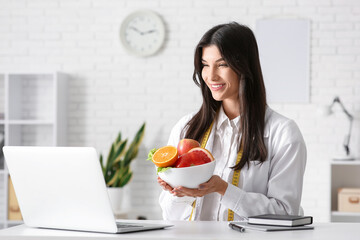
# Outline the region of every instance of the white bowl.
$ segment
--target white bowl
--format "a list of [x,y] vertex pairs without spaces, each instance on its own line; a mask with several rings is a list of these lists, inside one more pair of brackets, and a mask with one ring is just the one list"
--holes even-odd
[[199,185],[208,181],[212,177],[215,167],[215,160],[205,164],[195,166],[180,168],[171,168],[163,172],[159,172],[158,175],[161,179],[168,183],[171,187],[175,188],[176,187],[181,186],[189,188],[198,188],[198,184]]

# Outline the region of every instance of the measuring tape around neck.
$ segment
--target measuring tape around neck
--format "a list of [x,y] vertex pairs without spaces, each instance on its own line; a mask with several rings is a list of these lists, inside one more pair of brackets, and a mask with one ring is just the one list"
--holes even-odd
[[[213,121],[210,126],[205,133],[201,142],[201,147],[204,148],[205,148],[206,145],[212,129],[214,122],[215,121]],[[235,169],[232,180],[232,185],[237,186],[238,186],[240,175],[240,169],[236,170]],[[192,217],[195,211],[196,204],[196,200],[195,200],[192,205],[192,209],[189,219],[189,221],[195,220],[191,218]],[[233,221],[234,217],[234,212],[230,209],[228,209],[228,221]],[[243,151],[242,148],[241,148],[237,155],[236,165],[237,164],[241,161]]]

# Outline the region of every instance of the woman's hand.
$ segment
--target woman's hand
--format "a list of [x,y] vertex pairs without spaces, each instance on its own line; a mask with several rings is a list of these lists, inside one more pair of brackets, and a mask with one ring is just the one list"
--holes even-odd
[[175,196],[182,197],[182,196],[201,197],[210,193],[215,192],[220,193],[218,194],[224,195],[228,185],[228,183],[220,178],[219,176],[215,175],[213,175],[208,182],[200,184],[198,188],[196,189],[192,189],[180,186],[180,187],[173,188],[173,189],[169,191]]
[[175,196],[180,197],[186,196],[180,193],[176,195],[175,195],[173,191],[175,189],[173,188],[163,180],[159,177],[158,176],[157,180],[159,184],[163,189],[164,191],[168,191]]
[[157,181],[159,184],[163,189],[163,190],[171,192],[173,189],[172,187],[159,177],[157,177]]

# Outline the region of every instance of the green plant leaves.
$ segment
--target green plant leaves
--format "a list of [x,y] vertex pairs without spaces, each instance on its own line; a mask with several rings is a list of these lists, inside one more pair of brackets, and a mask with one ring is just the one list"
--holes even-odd
[[115,158],[113,162],[113,164],[115,164],[121,161],[121,157],[122,157],[127,144],[127,140],[120,142],[115,146],[115,150],[116,148],[114,156]]
[[119,187],[123,187],[124,186],[131,180],[132,176],[133,173],[131,172],[129,172],[121,178],[119,182]]
[[129,164],[130,164],[131,160],[135,158],[137,156],[139,147],[144,135],[145,127],[145,122],[138,131],[135,136],[133,141],[130,145],[130,146],[125,155],[124,160],[124,164],[125,166]]
[[100,153],[100,162],[103,172],[106,184],[110,187],[122,187],[126,185],[131,179],[133,174],[130,169],[130,165],[133,159],[138,155],[139,147],[143,139],[145,131],[145,122],[137,132],[133,140],[130,144],[129,148],[125,149],[128,141],[127,139],[123,140],[120,132],[112,144],[108,155],[106,164],[103,163],[103,157]]
[[100,154],[100,163],[102,170],[102,171],[105,176],[105,167],[103,161],[103,156],[104,155]]

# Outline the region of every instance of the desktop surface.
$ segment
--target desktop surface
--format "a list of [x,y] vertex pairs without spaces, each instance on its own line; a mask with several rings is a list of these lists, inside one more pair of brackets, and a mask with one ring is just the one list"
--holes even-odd
[[341,239],[354,240],[359,240],[360,232],[360,223],[314,223],[315,230],[281,231],[283,232],[266,232],[247,230],[242,233],[229,228],[227,222],[217,222],[205,221],[199,222],[177,221],[148,221],[131,220],[135,223],[139,223],[143,222],[150,223],[160,223],[171,224],[175,226],[162,230],[156,230],[132,233],[120,234],[107,234],[87,232],[30,228],[24,225],[21,225],[6,229],[0,230],[0,239],[11,239],[15,240],[30,239],[55,239],[59,240],[66,239],[87,239],[91,238],[102,239],[114,238],[125,239],[202,239],[247,239],[258,240],[305,239],[316,239],[337,240]]

